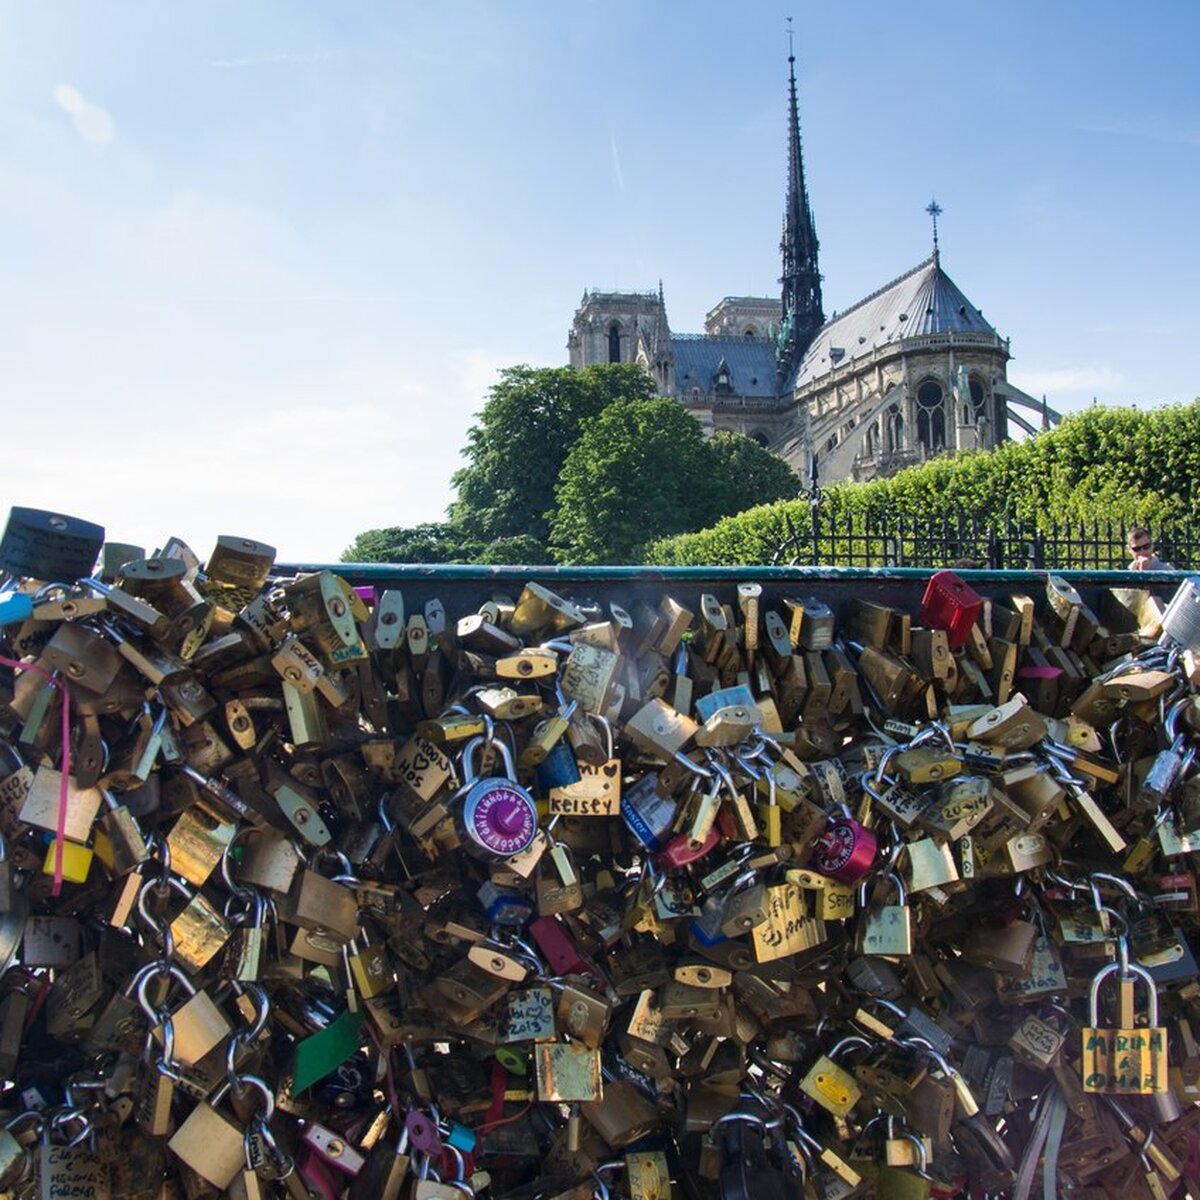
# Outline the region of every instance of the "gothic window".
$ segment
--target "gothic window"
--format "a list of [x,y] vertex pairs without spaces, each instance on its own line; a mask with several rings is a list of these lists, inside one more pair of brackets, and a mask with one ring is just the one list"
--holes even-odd
[[918,441],[929,451],[936,452],[946,448],[944,396],[942,388],[936,381],[928,380],[918,387],[917,398],[917,431]]
[[755,337],[755,331],[753,327],[747,327],[744,332],[744,338],[751,339]]
[[986,396],[983,385],[978,378],[972,376],[969,381],[969,389],[976,422],[986,418]]
[[608,332],[608,361],[611,363],[619,363],[621,360],[620,341],[620,327],[618,323],[614,322],[610,326]]

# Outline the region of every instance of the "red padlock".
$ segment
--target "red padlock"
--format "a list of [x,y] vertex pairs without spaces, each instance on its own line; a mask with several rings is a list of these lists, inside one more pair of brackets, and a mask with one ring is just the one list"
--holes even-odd
[[968,639],[970,631],[982,609],[983,598],[953,571],[943,570],[931,575],[919,609],[921,623],[927,627],[944,630],[951,648],[961,648]]
[[593,967],[582,955],[579,949],[566,930],[553,916],[542,916],[533,920],[529,926],[530,933],[554,975],[577,974],[593,974]]
[[655,865],[669,871],[678,870],[704,857],[722,841],[722,831],[714,827],[698,848],[686,834],[677,835],[662,851],[654,856]]

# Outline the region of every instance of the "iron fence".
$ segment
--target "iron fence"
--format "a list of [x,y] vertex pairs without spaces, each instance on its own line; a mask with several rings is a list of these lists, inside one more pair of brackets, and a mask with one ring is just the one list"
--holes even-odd
[[[789,534],[776,546],[768,548],[767,560],[775,565],[884,567],[889,566],[938,567],[952,566],[997,569],[1123,569],[1129,565],[1128,525],[1112,522],[1061,522],[1044,525],[1018,520],[996,523],[960,514],[957,519],[851,515],[838,517],[812,505],[807,530],[785,516]],[[1200,567],[1200,526],[1185,524],[1151,525],[1152,537],[1158,557],[1179,570]]]

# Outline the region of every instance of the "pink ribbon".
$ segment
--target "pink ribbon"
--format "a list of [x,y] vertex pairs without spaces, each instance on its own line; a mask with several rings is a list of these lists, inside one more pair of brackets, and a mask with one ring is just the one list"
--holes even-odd
[[63,879],[63,853],[65,838],[65,827],[68,805],[68,781],[70,770],[70,728],[69,693],[63,680],[40,666],[0,656],[0,664],[21,671],[32,671],[44,678],[50,686],[58,688],[62,694],[61,725],[62,754],[59,805],[57,814],[52,895],[56,897],[61,894]]

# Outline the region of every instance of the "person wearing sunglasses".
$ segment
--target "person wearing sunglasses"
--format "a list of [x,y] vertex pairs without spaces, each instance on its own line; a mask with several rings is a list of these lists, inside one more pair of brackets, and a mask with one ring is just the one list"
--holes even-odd
[[1173,565],[1157,557],[1150,532],[1145,528],[1134,526],[1128,532],[1128,548],[1133,557],[1127,569],[1141,571],[1173,570]]

